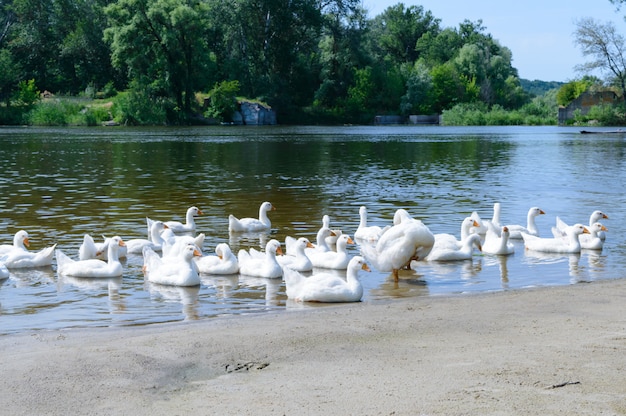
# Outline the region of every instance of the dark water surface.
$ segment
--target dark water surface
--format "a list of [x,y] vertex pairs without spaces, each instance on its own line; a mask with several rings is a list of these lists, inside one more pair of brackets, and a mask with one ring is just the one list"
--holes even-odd
[[[241,248],[264,248],[265,236],[229,237],[227,215],[256,216],[261,202],[269,200],[278,208],[270,214],[273,226],[270,237],[283,241],[286,235],[314,238],[324,213],[331,217],[331,226],[353,235],[359,223],[359,206],[367,205],[370,225],[389,225],[396,209],[404,208],[435,232],[459,234],[461,220],[474,211],[489,220],[494,202],[502,203],[502,223],[525,223],[528,207],[539,206],[547,213],[536,220],[542,236],[549,236],[557,215],[569,223],[587,223],[590,213],[598,208],[609,214],[607,241],[602,252],[584,252],[579,255],[531,255],[517,242],[515,255],[502,258],[477,254],[472,261],[449,264],[421,264],[396,285],[385,272],[362,273],[365,302],[391,301],[395,298],[516,289],[537,286],[562,285],[626,277],[626,197],[626,137],[619,134],[581,135],[578,129],[554,127],[395,127],[236,127],[127,129],[123,128],[0,128],[0,243],[10,244],[13,234],[22,228],[30,233],[31,251],[54,244],[75,259],[84,234],[144,238],[146,234],[146,218],[183,220],[188,206],[196,205],[206,213],[197,219],[198,231],[206,234],[205,254],[212,254],[216,243],[229,242],[235,253]],[[135,325],[298,308],[324,307],[320,305],[302,305],[286,300],[282,279],[252,279],[242,276],[203,276],[203,284],[196,288],[167,288],[144,282],[141,256],[129,256],[122,279],[102,280],[59,278],[55,267],[11,272],[10,278],[0,282],[0,334],[30,330],[93,326]],[[358,245],[350,249],[357,255]]]

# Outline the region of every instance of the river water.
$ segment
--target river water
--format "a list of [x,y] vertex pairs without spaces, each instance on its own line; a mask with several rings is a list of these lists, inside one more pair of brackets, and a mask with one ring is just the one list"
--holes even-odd
[[[503,223],[525,224],[528,208],[537,205],[547,213],[536,220],[542,236],[549,236],[558,215],[568,223],[587,223],[590,213],[598,208],[609,215],[607,241],[602,252],[584,252],[579,255],[538,255],[527,252],[519,241],[513,256],[499,257],[476,254],[473,260],[450,264],[421,263],[396,284],[386,272],[361,273],[365,302],[389,302],[399,298],[460,294],[573,284],[626,277],[626,197],[626,142],[623,134],[580,134],[579,129],[559,127],[462,127],[416,126],[362,127],[330,127],[74,128],[0,128],[0,244],[10,244],[14,233],[21,229],[29,231],[32,251],[54,244],[75,259],[84,234],[95,237],[118,235],[125,239],[146,237],[146,218],[184,221],[185,210],[194,204],[205,212],[197,219],[198,231],[206,234],[204,254],[212,254],[216,243],[229,242],[234,252],[252,247],[262,249],[268,236],[228,236],[228,215],[256,217],[260,203],[267,200],[278,208],[270,214],[273,226],[269,237],[284,241],[286,236],[314,238],[325,213],[331,217],[331,226],[352,235],[359,224],[359,206],[366,205],[370,225],[389,225],[396,209],[404,208],[435,232],[459,234],[461,220],[475,210],[485,219],[491,218],[494,202],[501,202]],[[211,318],[224,315],[321,307],[325,305],[296,304],[286,298],[282,279],[254,279],[244,276],[204,276],[200,288],[161,287],[144,282],[141,256],[128,255],[122,279],[74,279],[57,275],[55,262],[49,269],[13,270],[9,278],[0,282],[0,334],[75,327],[137,325]],[[354,245],[350,252],[357,255],[360,246]]]

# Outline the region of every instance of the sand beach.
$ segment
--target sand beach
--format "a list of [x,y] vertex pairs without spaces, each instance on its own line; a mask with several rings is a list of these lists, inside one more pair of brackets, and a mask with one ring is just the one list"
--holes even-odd
[[625,415],[626,407],[626,279],[573,285],[460,296],[434,296],[369,304],[365,302],[274,313],[226,317],[197,321],[129,327],[37,331],[0,337],[0,349],[4,355],[0,363],[0,413],[8,415],[460,415],[542,415],[565,414],[588,415]]

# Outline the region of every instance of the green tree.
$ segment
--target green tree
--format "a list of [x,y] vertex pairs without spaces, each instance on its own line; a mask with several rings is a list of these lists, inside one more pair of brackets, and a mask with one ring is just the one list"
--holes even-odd
[[7,27],[4,35],[6,48],[10,50],[21,71],[19,79],[36,79],[41,88],[47,90],[74,94],[84,90],[89,84],[96,84],[101,86],[115,78],[109,58],[110,53],[102,38],[102,31],[105,25],[102,3],[107,0],[88,1],[72,0],[11,0],[9,9],[12,17],[11,25]]
[[507,48],[502,46],[489,35],[484,33],[485,29],[480,22],[474,23],[466,21],[460,25],[460,35],[466,42],[460,49],[458,54],[454,59],[455,66],[464,79],[473,81],[480,87],[480,99],[488,105],[500,105],[506,108],[518,107],[529,100],[521,88],[516,70],[512,66],[512,52]]
[[84,91],[89,86],[93,86],[99,91],[110,83],[118,87],[125,87],[126,79],[124,75],[113,68],[110,57],[111,53],[109,46],[105,43],[103,32],[107,25],[107,20],[103,10],[109,0],[84,1],[72,0],[72,12],[73,16],[70,23],[66,29],[59,47],[58,61],[60,72],[64,73],[62,91],[67,91],[73,94]]
[[28,107],[33,105],[40,100],[40,92],[35,85],[35,81],[31,79],[27,81],[20,81],[18,85],[18,89],[15,95],[14,101],[19,105]]
[[239,91],[239,81],[224,81],[215,85],[215,87],[209,92],[208,96],[210,104],[205,114],[210,117],[216,118],[221,121],[233,121],[232,117],[237,107],[236,97]]
[[466,100],[465,92],[466,86],[452,62],[448,62],[432,68],[430,73],[432,78],[432,91],[433,111],[439,113],[454,106],[455,104],[463,102]]
[[416,50],[420,57],[430,66],[440,65],[453,59],[463,45],[463,41],[459,33],[453,28],[446,28],[439,32],[434,31],[425,33],[417,42],[416,46]]
[[408,63],[413,64],[419,57],[419,52],[416,47],[420,38],[428,33],[437,34],[440,30],[440,19],[435,18],[431,11],[425,11],[422,6],[412,6],[406,7],[402,2],[387,8],[382,14],[375,17],[372,23],[372,36],[376,39],[373,52],[383,58],[388,57],[396,64]]
[[556,94],[556,100],[557,104],[563,106],[567,106],[571,102],[577,98],[591,86],[592,82],[588,79],[583,79],[581,80],[577,80],[571,81],[561,86],[558,90]]
[[215,12],[211,18],[215,25],[221,44],[215,49],[220,69],[220,76],[224,79],[236,79],[240,81],[242,94],[269,102],[280,111],[295,104],[302,104],[297,98],[307,97],[309,104],[319,81],[316,76],[311,77],[311,72],[317,65],[315,54],[323,21],[322,16],[322,5],[315,1],[299,0],[287,2],[279,0],[211,0],[212,8]]
[[0,102],[3,101],[9,107],[11,103],[11,97],[19,81],[20,70],[12,55],[8,49],[0,49]]
[[422,61],[418,61],[410,71],[407,82],[406,94],[402,98],[400,111],[403,115],[416,114],[429,114],[433,112],[432,98],[433,92],[433,80],[428,67]]
[[181,117],[183,120],[191,114],[196,90],[202,90],[206,86],[210,64],[210,55],[205,38],[209,10],[207,3],[187,0],[119,0],[104,8],[109,20],[109,26],[105,31],[105,38],[111,46],[113,65],[120,69],[127,68],[132,79],[141,85],[149,86],[148,91],[156,96],[172,100],[175,104],[171,118]]
[[317,103],[325,106],[332,107],[345,100],[349,88],[356,82],[355,77],[356,73],[355,68],[362,68],[369,64],[364,52],[362,39],[366,30],[366,17],[365,10],[356,6],[340,9],[335,8],[330,12],[324,14],[324,25],[323,34],[319,44],[319,69],[320,86],[314,95]]

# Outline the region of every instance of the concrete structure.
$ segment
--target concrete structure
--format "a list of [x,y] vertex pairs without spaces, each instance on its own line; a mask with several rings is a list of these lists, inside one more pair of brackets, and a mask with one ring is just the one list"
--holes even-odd
[[611,105],[616,104],[621,100],[614,91],[599,91],[597,92],[585,92],[573,101],[566,107],[559,107],[558,118],[558,124],[561,125],[566,124],[567,120],[573,119],[577,110],[580,110],[580,115],[586,115],[593,106],[603,104],[609,104]]
[[238,109],[233,116],[233,122],[237,125],[276,125],[277,123],[276,114],[274,110],[259,103],[244,101],[238,102]]
[[374,123],[377,125],[409,124],[429,125],[433,125],[440,124],[440,117],[437,113],[432,115],[411,115],[407,117],[396,115],[384,115],[375,116]]

